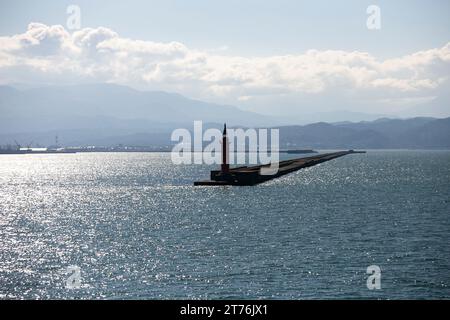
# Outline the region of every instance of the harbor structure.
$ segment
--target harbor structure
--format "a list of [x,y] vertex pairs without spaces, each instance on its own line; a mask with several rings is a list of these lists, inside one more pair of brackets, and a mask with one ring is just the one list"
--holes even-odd
[[218,186],[229,185],[250,186],[255,185],[274,179],[301,169],[309,167],[350,154],[365,153],[365,151],[357,151],[351,150],[320,154],[314,156],[292,159],[278,162],[278,170],[273,174],[262,174],[260,169],[268,168],[271,164],[266,164],[251,166],[242,166],[230,169],[229,162],[228,138],[226,130],[226,125],[224,125],[222,140],[222,162],[220,170],[212,170],[210,173],[210,179],[208,180],[195,181],[194,186]]

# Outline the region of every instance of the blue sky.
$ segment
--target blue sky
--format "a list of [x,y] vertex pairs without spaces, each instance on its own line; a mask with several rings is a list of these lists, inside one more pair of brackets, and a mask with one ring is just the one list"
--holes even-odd
[[[444,0],[425,1],[411,0],[370,1],[358,0],[328,1],[321,0],[309,1],[288,1],[284,0],[272,1],[251,0],[203,1],[196,0],[174,1],[91,1],[16,0],[12,1],[2,1],[0,13],[0,31],[3,36],[22,32],[30,21],[65,25],[67,5],[78,4],[82,11],[82,26],[96,27],[101,26],[111,28],[123,36],[138,39],[166,42],[176,40],[195,48],[210,49],[227,46],[232,53],[243,55],[267,55],[300,52],[310,49],[334,49],[367,51],[379,57],[391,57],[444,45],[449,39],[450,21],[449,17],[450,1]],[[380,6],[382,15],[382,28],[378,31],[371,31],[366,28],[366,8],[372,4]]]
[[[370,1],[358,0],[336,1],[254,1],[195,1],[48,1],[3,1],[0,5],[0,35],[4,49],[0,62],[3,73],[2,83],[24,82],[39,83],[90,81],[116,82],[141,89],[175,91],[194,98],[238,105],[243,108],[269,114],[276,113],[307,112],[300,106],[308,104],[324,112],[342,109],[372,113],[413,115],[418,104],[445,99],[442,94],[448,91],[450,24],[450,1],[441,0],[429,1],[410,0]],[[81,31],[59,30],[50,26],[59,25],[66,29],[66,7],[73,4],[81,8]],[[366,26],[367,15],[366,10],[369,5],[378,5],[381,10],[381,30],[369,30]],[[62,45],[57,51],[36,56],[36,52],[53,48],[53,38]],[[439,112],[423,110],[422,114],[447,114],[441,108]],[[124,55],[136,63],[132,69],[123,59]],[[28,25],[32,22],[42,23],[45,27],[35,25],[32,31]],[[92,47],[96,47],[98,52],[93,56]],[[71,63],[70,69],[63,68]]]

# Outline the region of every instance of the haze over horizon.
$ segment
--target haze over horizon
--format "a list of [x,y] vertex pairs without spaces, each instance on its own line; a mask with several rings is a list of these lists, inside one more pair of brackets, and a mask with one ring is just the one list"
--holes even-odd
[[[345,112],[373,116],[406,117],[424,116],[449,117],[450,24],[445,13],[450,7],[447,1],[439,1],[432,9],[419,1],[376,2],[381,11],[381,29],[369,30],[366,25],[368,1],[348,1],[341,4],[293,2],[285,1],[281,5],[272,1],[262,4],[251,1],[232,5],[194,1],[188,5],[177,1],[168,3],[132,1],[127,2],[128,17],[133,16],[133,21],[125,17],[123,4],[104,4],[79,1],[81,24],[79,29],[71,30],[66,26],[68,1],[35,3],[21,0],[4,4],[0,13],[0,84],[36,86],[95,83],[114,83],[146,91],[163,91],[181,94],[189,98],[225,105],[232,105],[245,110],[278,117],[319,117],[324,113],[331,115]],[[193,11],[198,19],[186,19],[185,14]],[[221,18],[221,13],[233,18],[229,22]],[[279,8],[275,18],[270,14],[274,8]]]

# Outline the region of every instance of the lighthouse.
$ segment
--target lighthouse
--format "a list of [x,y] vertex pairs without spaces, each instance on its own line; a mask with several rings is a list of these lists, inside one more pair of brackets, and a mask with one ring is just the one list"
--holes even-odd
[[222,140],[222,157],[221,172],[224,173],[229,173],[229,165],[228,140],[226,126],[226,122],[224,125]]

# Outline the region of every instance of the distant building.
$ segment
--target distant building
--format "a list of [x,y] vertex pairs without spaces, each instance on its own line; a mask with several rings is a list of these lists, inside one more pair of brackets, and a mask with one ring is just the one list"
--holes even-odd
[[22,151],[35,152],[43,152],[47,151],[47,148],[28,147],[22,147],[18,150]]

